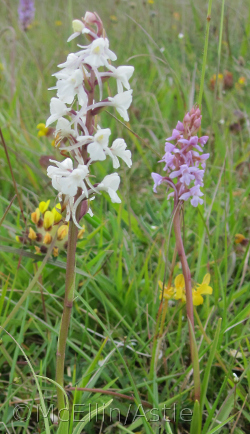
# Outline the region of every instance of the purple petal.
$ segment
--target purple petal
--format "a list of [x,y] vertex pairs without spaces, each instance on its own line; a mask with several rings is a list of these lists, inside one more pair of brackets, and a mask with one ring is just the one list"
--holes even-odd
[[161,184],[163,179],[163,177],[162,176],[158,174],[153,172],[152,174],[151,172],[152,179],[153,177],[154,185],[153,190],[156,194],[157,193],[157,189],[156,191],[157,186]]
[[194,196],[191,200],[191,205],[195,207],[197,207],[199,202],[199,200],[198,196]]
[[180,136],[180,132],[178,130],[174,129],[172,132],[172,136],[166,139],[166,141],[171,140],[176,140],[178,136],[179,137]]
[[210,154],[208,153],[200,155],[200,159],[203,160],[207,160],[209,158]]
[[166,142],[165,145],[165,152],[172,152],[175,147],[174,145],[168,142]]
[[168,194],[167,199],[169,200],[170,197],[174,197],[174,192],[172,192]]
[[195,148],[200,152],[204,151],[203,150],[198,144],[193,147]]
[[195,146],[198,142],[198,136],[194,136],[192,137],[191,137],[190,141],[190,145]]
[[185,131],[184,130],[184,126],[182,122],[178,121],[176,126],[176,130],[180,131],[181,132]]
[[187,200],[188,200],[191,195],[190,191],[185,193],[184,193],[181,195],[179,199],[182,200],[186,201]]
[[189,145],[190,143],[190,141],[186,139],[181,139],[179,140],[178,141],[178,142],[184,144],[185,145]]
[[207,142],[209,138],[209,136],[203,136],[198,139],[200,140],[198,140],[201,145],[204,146]]
[[177,170],[179,171],[174,171],[168,176],[172,179],[177,177],[181,174],[181,170]]

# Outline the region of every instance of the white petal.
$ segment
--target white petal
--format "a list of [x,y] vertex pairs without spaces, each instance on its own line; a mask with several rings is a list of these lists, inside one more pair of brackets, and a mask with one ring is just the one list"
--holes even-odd
[[110,149],[114,155],[119,157],[130,167],[132,166],[131,153],[131,151],[130,150],[126,150],[127,146],[124,140],[120,138],[117,138],[113,143]]
[[80,32],[76,32],[72,34],[67,40],[67,42],[69,42],[76,38],[77,37],[81,34]]
[[87,150],[90,156],[91,160],[96,161],[102,161],[106,159],[106,156],[104,151],[102,147],[99,143],[95,142],[93,142],[88,145]]
[[113,174],[105,176],[105,177],[101,183],[99,184],[98,189],[101,190],[108,192],[112,202],[115,203],[121,203],[121,201],[119,197],[116,192],[119,187],[120,182],[120,178],[118,174],[117,173],[113,173]]

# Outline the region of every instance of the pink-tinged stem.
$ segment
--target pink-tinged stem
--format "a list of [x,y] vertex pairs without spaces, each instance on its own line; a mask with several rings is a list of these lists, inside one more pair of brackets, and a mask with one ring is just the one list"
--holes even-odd
[[[56,382],[62,387],[64,387],[64,372],[65,356],[66,344],[70,322],[74,296],[75,276],[75,264],[76,244],[77,240],[78,230],[73,221],[70,221],[69,226],[68,240],[67,261],[66,272],[65,291],[64,306],[59,335],[57,351],[56,372]],[[65,406],[64,395],[61,389],[57,388],[57,393],[58,411],[62,410]]]
[[[69,226],[67,256],[66,274],[65,291],[64,306],[59,335],[57,351],[56,374],[56,382],[63,388],[64,386],[64,372],[65,358],[66,344],[70,322],[74,296],[75,276],[75,259],[78,230],[72,219],[69,223]],[[95,81],[95,77],[92,70],[90,79],[91,87],[88,98],[88,105],[92,104],[94,99]],[[94,122],[94,116],[88,111],[86,119],[86,127],[91,135],[93,134]],[[65,408],[64,394],[62,390],[58,388],[57,389],[58,412],[59,411]],[[82,154],[85,164],[88,158],[87,147],[83,145],[82,150]],[[76,214],[77,222],[80,215],[80,209],[79,205]],[[76,200],[81,195],[79,191]],[[58,415],[62,417],[62,412]]]
[[173,222],[176,240],[176,245],[178,254],[182,265],[182,269],[185,282],[186,295],[186,299],[187,315],[189,319],[193,329],[194,329],[194,318],[193,311],[192,290],[191,275],[186,256],[184,248],[181,234],[180,215],[180,209],[178,205],[175,211],[175,213]]
[[181,234],[180,213],[180,209],[177,203],[175,207],[173,224],[175,233],[177,250],[182,266],[182,270],[185,282],[186,298],[186,302],[187,316],[189,320],[189,333],[191,353],[191,358],[193,366],[194,371],[194,387],[195,399],[199,401],[200,397],[200,391],[199,368],[199,360],[195,359],[194,324],[193,303],[192,294],[192,290],[191,275],[186,256],[184,248]]

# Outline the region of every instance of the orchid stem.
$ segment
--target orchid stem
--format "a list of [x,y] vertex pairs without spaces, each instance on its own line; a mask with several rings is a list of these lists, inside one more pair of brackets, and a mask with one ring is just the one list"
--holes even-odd
[[175,210],[173,222],[176,240],[176,245],[178,254],[182,265],[182,269],[185,282],[186,298],[186,302],[187,316],[189,320],[189,333],[191,354],[191,358],[193,366],[194,371],[196,366],[197,372],[194,372],[194,391],[195,395],[195,399],[199,401],[200,397],[199,365],[199,362],[194,363],[194,342],[193,340],[195,335],[194,326],[194,320],[193,305],[192,292],[191,275],[186,256],[184,248],[181,234],[180,215],[180,209],[178,205]]
[[[75,264],[76,244],[77,240],[78,230],[75,224],[71,220],[69,225],[67,257],[65,291],[64,306],[59,335],[57,351],[56,370],[56,382],[62,387],[64,387],[64,372],[65,356],[66,344],[70,322],[74,296],[75,276]],[[57,388],[57,392],[58,412],[65,408],[64,394],[61,389]]]
[[[62,387],[64,387],[64,372],[65,356],[66,344],[70,322],[74,296],[75,276],[75,263],[76,247],[78,231],[77,227],[73,221],[70,221],[69,225],[67,257],[66,274],[65,291],[64,306],[58,342],[56,369],[56,382]],[[59,419],[60,421],[60,411],[65,408],[64,394],[61,388],[57,388],[57,396]],[[86,127],[89,133],[93,134],[93,124],[94,118],[89,111],[86,118]],[[91,73],[91,90],[88,97],[88,104],[93,104],[94,92],[95,87],[93,70]],[[82,146],[82,155],[85,165],[87,160],[87,152],[86,147]],[[76,218],[77,222],[80,212],[80,207],[78,206],[76,213]],[[77,203],[80,193],[78,192],[75,203]]]

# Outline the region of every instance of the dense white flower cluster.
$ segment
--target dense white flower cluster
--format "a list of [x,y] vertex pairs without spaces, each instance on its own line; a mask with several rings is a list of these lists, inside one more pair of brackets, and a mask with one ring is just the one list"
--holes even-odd
[[[57,97],[52,97],[50,105],[51,114],[46,123],[46,128],[56,121],[55,134],[55,146],[59,148],[64,156],[66,151],[71,156],[60,162],[49,160],[54,164],[48,167],[47,174],[52,180],[52,185],[58,192],[59,199],[65,206],[67,210],[66,220],[73,219],[75,224],[80,227],[76,219],[76,210],[79,203],[90,198],[94,199],[94,194],[105,191],[109,194],[112,201],[119,203],[120,199],[116,192],[120,183],[120,176],[116,173],[108,174],[102,181],[92,185],[90,181],[91,173],[91,165],[96,161],[104,161],[108,155],[112,160],[114,169],[119,168],[121,158],[130,168],[132,164],[131,155],[123,138],[117,138],[109,147],[109,140],[111,133],[110,129],[96,126],[95,117],[105,106],[113,106],[125,121],[129,120],[127,111],[132,101],[132,93],[129,82],[134,70],[134,66],[120,66],[116,68],[110,63],[118,58],[109,48],[109,42],[105,34],[102,23],[97,14],[87,12],[82,20],[73,20],[73,28],[74,32],[68,40],[69,41],[83,34],[90,40],[90,44],[86,46],[79,46],[81,51],[69,54],[66,61],[58,66],[61,70],[54,74],[57,80],[55,87],[51,88],[57,90]],[[103,99],[103,83],[112,78],[116,80],[118,93],[114,96]]]

